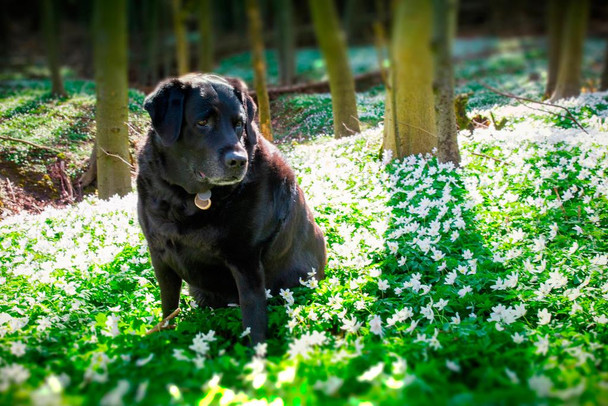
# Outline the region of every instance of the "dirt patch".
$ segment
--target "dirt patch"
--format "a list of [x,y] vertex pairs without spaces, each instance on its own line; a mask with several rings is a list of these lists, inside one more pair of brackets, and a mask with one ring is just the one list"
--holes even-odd
[[0,219],[24,211],[34,213],[40,213],[46,206],[59,207],[64,207],[74,202],[82,199],[82,193],[73,188],[65,169],[66,162],[57,157],[54,162],[48,163],[46,173],[30,171],[11,162],[0,161]]

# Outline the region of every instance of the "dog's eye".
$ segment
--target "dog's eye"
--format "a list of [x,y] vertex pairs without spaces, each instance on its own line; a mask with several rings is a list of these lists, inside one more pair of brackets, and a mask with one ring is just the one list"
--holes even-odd
[[235,125],[236,130],[237,129],[241,129],[243,126],[243,121],[241,120],[237,120],[234,125]]
[[208,125],[209,123],[210,122],[206,119],[204,120],[199,120],[197,123],[198,126],[203,127]]

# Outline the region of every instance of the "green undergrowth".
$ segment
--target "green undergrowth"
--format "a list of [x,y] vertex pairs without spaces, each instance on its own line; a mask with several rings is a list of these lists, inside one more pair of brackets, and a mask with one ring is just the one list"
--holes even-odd
[[378,158],[382,127],[372,128],[358,136],[337,140],[322,136],[310,143],[282,147],[326,236],[329,257],[325,280],[301,280],[302,287],[286,290],[269,300],[269,335],[267,343],[250,349],[248,334],[242,332],[239,308],[201,309],[183,292],[175,330],[144,334],[160,320],[160,297],[144,239],[137,224],[135,195],[102,203],[93,198],[68,209],[10,218],[0,225],[0,404],[144,404],[362,404],[598,404],[608,396],[608,244],[608,142],[602,128],[604,92],[569,101],[573,111],[593,109],[599,114],[581,120],[588,133],[576,128],[561,128],[546,120],[550,112],[529,117],[527,107],[509,105],[492,109],[498,117],[509,117],[512,126],[475,131],[474,136],[461,136],[463,168],[438,163],[433,156],[412,156],[399,161]]
[[[60,161],[65,161],[65,172],[73,181],[85,168],[85,163],[90,155],[95,135],[95,87],[93,82],[78,80],[68,80],[65,84],[67,96],[58,97],[51,94],[49,82],[44,80],[0,81],[0,136],[13,139],[3,139],[0,144],[0,164],[3,175],[12,179],[18,186],[31,188],[34,183],[42,190],[55,190],[57,181],[50,178],[51,166]],[[130,133],[134,137],[143,133],[148,120],[142,107],[144,95],[134,90],[129,90]]]

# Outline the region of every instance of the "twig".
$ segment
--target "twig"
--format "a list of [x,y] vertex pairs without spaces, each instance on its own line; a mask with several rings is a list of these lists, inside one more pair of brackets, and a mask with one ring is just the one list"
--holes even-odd
[[560,207],[563,213],[566,218],[567,220],[568,218],[565,208],[564,208],[562,200],[557,189],[557,187],[554,187],[553,189],[556,194],[558,201],[560,205]]
[[472,155],[473,155],[489,159],[493,160],[500,163],[504,163],[504,161],[500,159],[487,155],[479,153],[472,152],[468,152]]
[[180,308],[177,308],[177,309],[155,326],[146,333],[147,335],[167,329],[174,329],[175,327],[174,325],[170,326],[169,327],[168,322],[175,318],[180,312]]
[[129,166],[132,171],[135,171],[135,167],[130,163],[128,162],[122,157],[116,154],[110,153],[108,152],[104,149],[100,147],[100,150],[105,154],[111,157],[118,159],[124,163],[128,166]]
[[[584,132],[588,134],[588,133],[580,123],[576,119],[568,108],[554,104],[542,102],[535,100],[519,96],[509,93],[503,92],[484,83],[480,82],[483,87],[491,91],[500,95],[522,101],[534,103],[551,107],[556,107],[565,110],[570,119]],[[556,115],[558,113],[549,112]]]
[[29,145],[39,149],[43,149],[56,153],[60,153],[63,152],[59,150],[51,147],[45,146],[38,144],[25,140],[22,139],[5,136],[0,136],[0,139]]
[[16,196],[13,189],[12,184],[9,178],[6,178],[7,188],[8,189],[10,194],[11,194],[12,200],[16,203],[17,203]]
[[65,161],[60,160],[58,167],[60,175],[60,180],[63,191],[67,196],[68,200],[72,202],[74,201],[74,192],[71,181],[67,173],[65,166]]

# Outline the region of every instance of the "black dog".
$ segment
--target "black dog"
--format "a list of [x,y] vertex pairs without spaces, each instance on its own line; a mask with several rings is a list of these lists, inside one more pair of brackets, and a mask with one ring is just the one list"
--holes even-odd
[[182,280],[186,281],[200,306],[222,307],[230,303],[240,303],[244,328],[250,327],[253,343],[265,341],[267,327],[266,288],[276,295],[280,289],[298,286],[300,278],[307,279],[312,271],[317,279],[323,278],[326,254],[324,237],[315,222],[293,173],[276,148],[259,135],[254,120],[256,107],[242,81],[212,75],[190,74],[180,78],[165,80],[146,98],[144,107],[151,116],[152,126],[146,143],[139,155],[139,174],[137,180],[139,221],[148,242],[156,277],[160,285],[163,314],[165,318],[178,307]]

